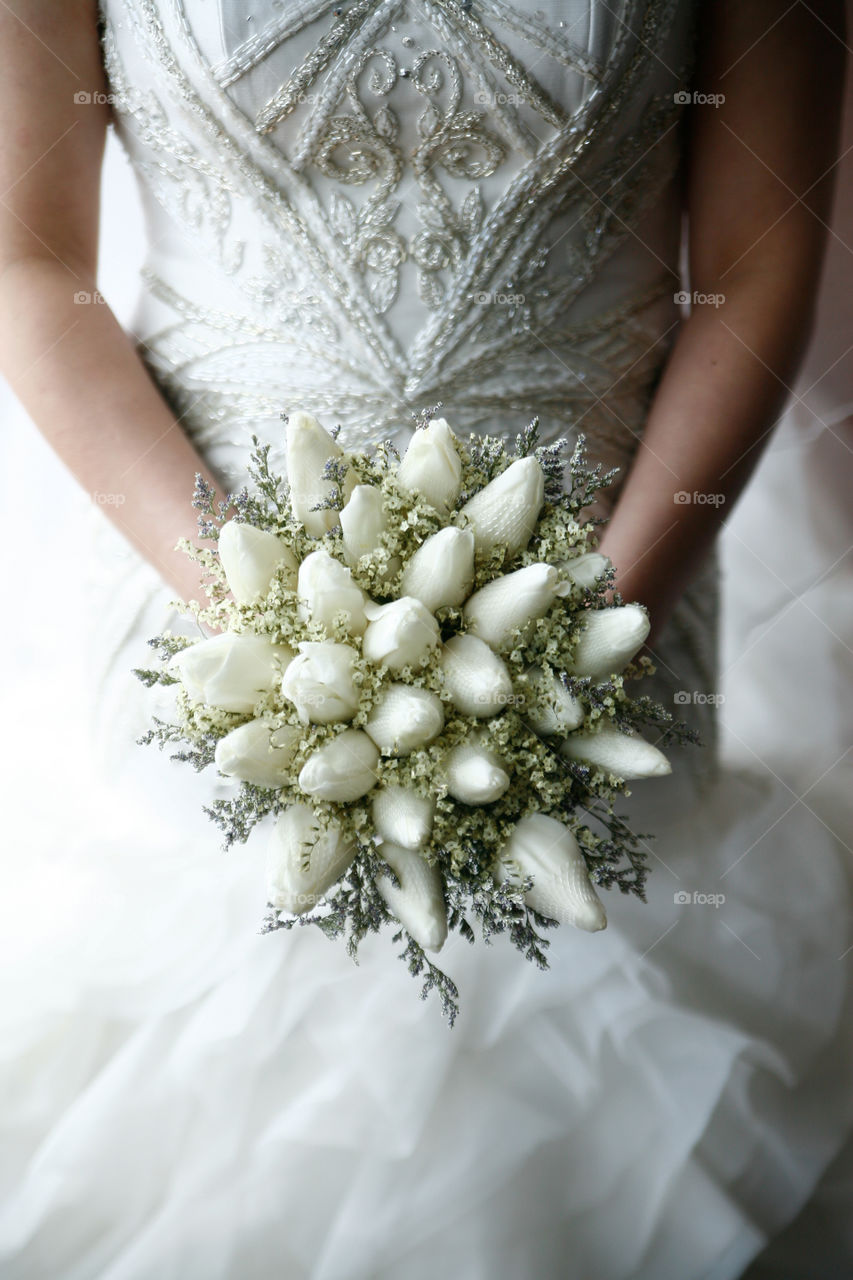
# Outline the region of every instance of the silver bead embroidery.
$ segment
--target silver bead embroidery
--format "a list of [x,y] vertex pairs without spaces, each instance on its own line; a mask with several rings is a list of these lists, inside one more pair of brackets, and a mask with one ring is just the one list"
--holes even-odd
[[[433,173],[443,167],[454,177],[491,175],[499,167],[508,143],[488,130],[474,114],[460,112],[460,72],[449,57],[435,52],[421,55],[419,69],[443,56],[454,99],[442,115],[434,106],[422,115],[424,137],[409,161],[424,183],[421,216],[426,226],[406,244],[392,225],[397,210],[387,199],[398,181],[405,162],[396,143],[393,111],[371,118],[363,106],[348,125],[338,120],[333,137],[313,136],[308,151],[320,172],[345,183],[372,187],[359,206],[341,193],[329,200],[325,230],[335,232],[335,255],[362,278],[361,298],[344,276],[336,290],[338,303],[361,303],[360,311],[386,312],[399,291],[399,266],[408,258],[418,267],[418,287],[427,306],[441,313],[442,328],[427,326],[409,352],[391,361],[392,338],[381,328],[365,324],[363,314],[350,317],[374,348],[380,341],[379,361],[399,373],[404,363],[425,381],[433,381],[451,352],[476,332],[478,315],[464,304],[466,298],[489,287],[497,266],[484,261],[484,250],[496,248],[496,233],[503,233],[503,245],[514,254],[505,263],[512,276],[528,275],[546,261],[537,242],[571,194],[576,197],[587,181],[582,163],[590,134],[601,128],[601,119],[590,118],[595,93],[576,118],[572,140],[557,167],[554,140],[542,148],[538,159],[511,182],[503,199],[486,219],[480,187],[472,187],[456,210]],[[595,268],[627,222],[617,197],[612,199],[609,223],[618,232],[608,242],[606,219],[593,228],[576,260],[583,256],[586,268],[573,273],[575,294],[594,274]],[[334,163],[334,144],[360,130],[362,149],[346,171]],[[314,249],[320,228],[313,219],[310,231],[291,207],[294,231],[302,232],[301,247]],[[155,5],[147,0],[140,7],[157,48],[164,45]],[[511,311],[493,316],[492,332],[504,326],[506,340],[518,333],[517,315]],[[448,4],[460,19],[459,40],[482,24]],[[337,286],[332,262],[319,259],[324,288]],[[643,147],[661,126],[653,115],[636,140]],[[429,7],[446,36],[447,14],[434,5]],[[352,70],[345,85],[351,101],[359,101]],[[222,188],[240,187],[223,165]],[[321,100],[310,113],[314,120],[330,113]],[[523,202],[535,191],[536,212],[532,215]],[[164,135],[162,149],[178,154],[172,139]],[[182,74],[170,48],[166,66]],[[370,49],[362,55],[362,64],[384,51]],[[625,38],[613,47],[619,65]],[[174,177],[185,185],[187,169],[181,167]],[[489,56],[497,56],[498,43],[487,41]],[[372,6],[364,1],[355,14],[367,15]],[[517,77],[517,64],[510,59],[505,67]],[[417,77],[416,86],[425,93],[431,88]],[[642,170],[626,191],[641,185]],[[593,207],[598,199],[593,189],[586,204]],[[189,88],[182,76],[181,90],[185,97]],[[613,97],[625,97],[623,83]],[[528,324],[538,322],[527,308]],[[336,328],[335,317],[329,317],[328,329]],[[588,221],[590,211],[581,204],[581,212]],[[297,147],[297,167],[304,161]],[[630,81],[630,67],[621,78]],[[154,142],[151,127],[146,140]],[[551,165],[546,175],[543,160]],[[538,98],[532,90],[527,100]]]

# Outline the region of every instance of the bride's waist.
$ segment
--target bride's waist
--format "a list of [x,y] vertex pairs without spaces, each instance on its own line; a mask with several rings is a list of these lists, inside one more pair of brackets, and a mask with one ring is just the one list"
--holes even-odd
[[308,311],[300,317],[283,314],[273,302],[266,308],[253,308],[235,287],[230,296],[217,289],[217,306],[210,305],[194,264],[173,265],[168,281],[148,270],[132,323],[141,357],[202,452],[232,446],[244,449],[252,435],[280,434],[280,414],[304,407],[341,431],[353,448],[386,436],[405,442],[418,412],[441,401],[444,413],[459,430],[514,435],[536,414],[545,439],[582,430],[591,440],[627,457],[634,449],[666,351],[673,320],[672,287],[659,282],[605,306],[561,313],[558,305],[532,319],[521,298],[494,299],[493,310],[443,345],[379,343],[374,334],[342,325],[334,334]]

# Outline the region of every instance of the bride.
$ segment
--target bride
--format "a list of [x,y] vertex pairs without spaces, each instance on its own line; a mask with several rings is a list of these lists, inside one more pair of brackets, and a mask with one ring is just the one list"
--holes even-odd
[[[729,773],[716,754],[718,570],[713,541],[767,442],[808,339],[837,162],[844,31],[842,4],[717,3],[463,0],[66,0],[18,0],[0,8],[0,96],[9,124],[0,141],[1,368],[22,405],[100,509],[85,595],[97,770],[80,839],[54,823],[69,888],[67,918],[16,973],[2,1077],[13,1139],[0,1234],[5,1276],[93,1280],[265,1278],[421,1280],[444,1267],[463,1278],[736,1278],[803,1207],[853,1125],[851,993],[847,983],[851,890],[841,844],[821,817],[748,772]],[[181,625],[171,601],[200,595],[192,563],[172,548],[197,531],[189,498],[197,471],[222,494],[242,486],[253,433],[271,443],[271,463],[283,470],[282,411],[306,408],[355,448],[385,437],[405,445],[419,410],[439,403],[455,430],[514,434],[536,413],[546,440],[584,432],[593,459],[621,468],[601,546],[614,563],[622,595],[649,608],[655,695],[699,729],[705,746],[678,752],[672,778],[640,785],[625,807],[636,830],[655,833],[648,905],[610,900],[605,934],[555,933],[544,974],[506,948],[448,944],[440,959],[461,990],[462,1017],[450,1033],[433,1004],[421,1004],[387,937],[367,939],[359,967],[310,928],[261,938],[262,856],[253,843],[223,860],[199,810],[218,782],[184,778],[134,745],[153,708],[130,674],[150,636]],[[145,212],[147,256],[129,333],[96,292],[100,164],[110,122],[133,164]],[[811,1274],[843,1275],[843,1259],[826,1254]]]

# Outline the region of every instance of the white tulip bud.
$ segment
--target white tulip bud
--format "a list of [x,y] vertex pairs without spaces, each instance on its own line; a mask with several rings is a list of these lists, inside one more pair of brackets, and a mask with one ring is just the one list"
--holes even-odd
[[217,543],[220,561],[231,593],[238,602],[247,604],[268,593],[274,574],[281,564],[287,565],[289,585],[297,570],[297,560],[292,550],[280,537],[243,522],[231,520],[222,525]]
[[621,672],[643,645],[650,631],[649,615],[641,605],[631,604],[588,611],[578,639],[569,670],[574,674],[600,680]]
[[379,546],[381,537],[387,528],[387,519],[381,491],[372,485],[360,484],[353,489],[352,494],[340,513],[344,549],[349,564],[354,565],[361,557],[369,554]]
[[[371,554],[379,548],[382,535],[387,527],[387,517],[381,491],[372,485],[360,484],[354,488],[350,498],[340,513],[340,522],[343,534],[344,553],[348,564],[355,566],[361,557]],[[391,556],[383,576],[386,581],[394,578],[399,571],[401,562],[399,556]]]
[[505,762],[494,752],[474,741],[459,744],[452,749],[445,758],[443,766],[449,794],[456,800],[469,805],[480,805],[492,803],[504,795],[510,785],[510,778],[504,766]]
[[512,679],[506,665],[489,647],[485,642],[472,635],[463,634],[454,636],[442,647],[440,661],[445,683],[455,707],[464,714],[487,719],[503,710],[513,695]]
[[355,663],[358,653],[348,645],[330,642],[302,642],[299,646],[300,651],[287,668],[281,687],[282,695],[295,705],[302,722],[319,724],[341,722],[351,719],[358,709],[359,695],[354,680]]
[[[323,831],[311,807],[297,802],[279,816],[273,829],[267,851],[267,894],[273,909],[299,915],[318,905],[324,895],[344,874],[356,855],[357,847],[355,840],[345,841],[339,827],[334,825]],[[309,870],[303,870],[303,858],[310,855]]]
[[416,686],[393,683],[380,695],[364,728],[383,755],[404,755],[419,747],[427,745],[436,739],[444,726],[444,713],[441,701],[435,693]]
[[394,885],[388,876],[377,874],[376,885],[390,910],[420,946],[434,952],[440,951],[447,937],[447,918],[441,878],[437,868],[427,863],[422,855],[389,842],[384,842],[378,850],[400,878],[400,887]]
[[548,918],[589,931],[596,931],[606,927],[606,915],[590,878],[583,854],[573,834],[565,824],[544,814],[535,813],[522,818],[516,825],[497,861],[496,873],[501,880],[508,878],[516,885],[531,875],[534,886],[524,895],[527,905]]
[[538,461],[532,456],[517,460],[469,500],[461,509],[473,531],[478,554],[488,555],[497,545],[506,545],[506,554],[510,558],[525,548],[535,528],[544,500],[544,474]]
[[411,850],[421,850],[428,842],[432,833],[435,805],[434,798],[422,796],[410,788],[396,785],[388,785],[376,789],[372,798],[372,816],[375,829],[381,839]]
[[591,552],[578,556],[572,560],[559,563],[556,567],[564,572],[571,582],[578,586],[589,589],[594,587],[597,579],[601,577],[612,565],[608,557],[597,552]]
[[611,773],[624,780],[648,778],[671,774],[671,766],[665,755],[657,748],[638,735],[629,735],[608,724],[588,733],[570,735],[563,743],[560,749],[565,758],[576,760]]
[[463,603],[471,590],[474,578],[474,538],[470,530],[449,526],[428,537],[407,563],[401,580],[403,593],[419,599],[431,613],[444,606],[457,606]]
[[351,802],[366,794],[377,781],[376,771],[379,760],[379,751],[367,734],[357,729],[347,729],[315,751],[307,760],[299,774],[299,785],[304,792],[328,801]]
[[178,673],[190,699],[229,711],[250,713],[261,695],[274,689],[280,681],[282,671],[293,657],[292,650],[282,645],[275,645],[263,636],[227,632],[199,642],[177,653],[170,659],[169,669]]
[[408,596],[404,596],[385,605],[367,604],[365,610],[369,622],[363,637],[363,653],[367,659],[394,672],[400,672],[405,666],[422,664],[439,640],[439,629],[436,620],[420,601]]
[[445,513],[453,507],[460,493],[462,468],[455,437],[445,419],[434,419],[425,427],[416,430],[400,463],[397,474],[401,484],[408,492],[416,492],[440,513]]
[[303,620],[312,620],[330,629],[336,615],[342,612],[346,615],[346,630],[352,635],[362,634],[367,624],[365,609],[367,598],[362,590],[353,582],[351,571],[334,558],[324,547],[310,553],[299,567],[297,589],[300,601],[299,614]]
[[471,596],[463,611],[471,633],[478,636],[495,649],[500,649],[509,642],[514,631],[543,616],[554,602],[561,589],[556,568],[543,563],[535,563],[511,573],[494,579]]
[[261,720],[254,720],[236,728],[219,740],[215,750],[215,762],[220,773],[266,788],[279,788],[283,786],[300,741],[300,732],[290,725],[275,729]]
[[[340,522],[340,513],[331,509],[312,510],[317,504],[328,499],[336,485],[323,477],[327,462],[344,458],[343,450],[313,416],[301,411],[295,411],[289,415],[286,431],[286,463],[293,514],[311,536],[321,536]],[[345,480],[343,498],[348,497],[356,481],[350,471]]]
[[526,671],[523,678],[533,697],[528,700],[525,711],[525,719],[537,733],[545,735],[570,732],[581,724],[585,715],[584,705],[569,692],[557,674],[549,667],[533,666]]

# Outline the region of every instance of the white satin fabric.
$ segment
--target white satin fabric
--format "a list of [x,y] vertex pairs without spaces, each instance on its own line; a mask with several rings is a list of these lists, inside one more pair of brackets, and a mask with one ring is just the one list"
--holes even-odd
[[[453,937],[440,958],[461,989],[462,1017],[448,1032],[433,1001],[424,1004],[385,934],[364,944],[360,967],[310,928],[261,938],[263,837],[223,856],[200,805],[225,786],[132,744],[155,703],[127,673],[168,614],[168,594],[148,569],[66,490],[10,405],[19,444],[4,479],[33,467],[57,495],[66,528],[96,526],[86,599],[95,625],[59,646],[33,622],[34,640],[13,650],[21,728],[8,769],[18,801],[3,898],[0,1090],[4,1106],[0,1255],[4,1277],[73,1280],[425,1280],[444,1270],[467,1280],[731,1280],[798,1215],[853,1127],[852,890],[838,762],[850,734],[831,692],[845,667],[822,622],[803,608],[789,685],[786,608],[741,547],[769,558],[759,539],[787,529],[788,549],[800,548],[803,581],[785,578],[837,628],[846,626],[839,597],[802,591],[836,544],[795,497],[783,436],[723,544],[730,615],[723,649],[722,768],[703,778],[697,751],[677,753],[674,778],[637,785],[629,806],[637,830],[655,832],[648,905],[608,895],[609,929],[594,937],[562,930],[552,934],[549,972],[538,972],[505,943],[473,948]],[[845,1275],[839,1232],[801,1236],[814,1276]],[[79,747],[86,698],[78,683],[83,648],[101,700],[97,756]],[[59,535],[16,496],[14,536],[47,549]],[[687,626],[670,639],[675,680],[693,679],[697,665]],[[71,555],[39,626],[79,597]],[[128,297],[114,273],[104,289],[135,326],[152,302]],[[815,504],[829,491],[811,476],[805,490]],[[762,1276],[791,1276],[767,1253]],[[808,695],[798,676],[805,659],[813,669]],[[29,585],[25,562],[11,582]]]

